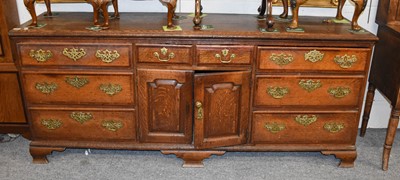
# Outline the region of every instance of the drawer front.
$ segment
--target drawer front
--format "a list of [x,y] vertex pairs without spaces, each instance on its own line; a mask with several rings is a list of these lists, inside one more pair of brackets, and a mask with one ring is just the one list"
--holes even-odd
[[102,141],[111,140],[132,140],[136,139],[135,112],[134,110],[106,109],[87,110],[89,109],[60,110],[54,109],[50,110],[36,109],[30,109],[31,117],[31,124],[34,136],[37,139],[48,139],[71,140],[76,140],[80,141],[85,140],[98,140]]
[[358,49],[342,48],[299,48],[295,47],[281,48],[275,48],[273,47],[269,48],[263,47],[259,49],[258,70],[262,71],[269,70],[296,70],[313,71],[317,70],[352,71],[364,71],[366,67],[369,57],[370,49],[364,49],[356,48]]
[[250,65],[253,58],[253,46],[204,46],[200,45],[202,46],[197,46],[197,55],[198,60],[197,60],[199,65]]
[[39,65],[42,66],[72,66],[117,67],[131,67],[131,52],[132,46],[129,44],[116,44],[110,43],[104,44],[98,43],[94,44],[74,43],[59,43],[55,44],[50,42],[49,43],[33,44],[25,44],[27,43],[18,44],[18,47],[22,63],[22,65],[29,66]]
[[356,106],[358,105],[361,92],[362,82],[364,82],[364,76],[341,76],[337,77],[325,76],[283,76],[266,75],[262,76],[256,76],[256,84],[254,98],[254,106],[280,106],[284,105],[295,106]]
[[357,112],[347,112],[343,113],[331,112],[320,113],[304,112],[267,113],[261,112],[255,112],[253,115],[253,125],[252,142],[255,143],[281,144],[285,144],[289,143],[294,144],[315,144],[334,143],[353,144],[355,143],[358,126],[358,121]]
[[103,73],[100,75],[88,73],[84,74],[83,73],[75,74],[71,73],[65,74],[59,74],[45,73],[41,74],[25,73],[23,75],[23,85],[26,97],[28,103],[37,104],[47,104],[51,103],[70,104],[90,104],[113,105],[132,105],[134,102],[134,86],[133,88],[134,81],[133,74],[128,73],[124,74],[108,74]]
[[138,44],[137,46],[136,44],[138,61],[140,63],[148,63],[171,64],[182,64],[191,65],[192,63],[192,46],[190,45],[166,45],[158,44],[152,45]]

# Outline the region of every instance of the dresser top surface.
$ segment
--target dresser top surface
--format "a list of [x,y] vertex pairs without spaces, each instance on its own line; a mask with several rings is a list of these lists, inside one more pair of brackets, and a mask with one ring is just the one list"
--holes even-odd
[[30,22],[21,25],[20,31],[15,29],[10,31],[10,36],[53,36],[51,37],[64,36],[107,37],[148,37],[171,38],[199,38],[256,39],[267,39],[328,40],[359,41],[376,41],[377,37],[368,32],[359,34],[350,32],[351,27],[349,23],[345,24],[341,23],[324,23],[323,19],[331,19],[334,17],[300,17],[299,20],[300,27],[304,28],[305,32],[301,33],[297,32],[286,32],[286,28],[290,22],[286,20],[280,20],[275,18],[275,23],[274,27],[280,32],[270,33],[263,33],[258,29],[266,27],[265,20],[258,20],[256,15],[230,14],[206,14],[202,21],[202,25],[211,25],[215,28],[211,30],[205,30],[199,31],[193,30],[193,16],[186,14],[177,14],[186,18],[174,21],[174,24],[178,25],[184,30],[180,31],[171,31],[167,32],[163,31],[162,26],[166,25],[167,17],[166,13],[121,13],[120,19],[114,20],[110,20],[110,29],[99,31],[92,31],[85,29],[93,24],[92,20],[93,14],[88,12],[60,12],[58,16],[49,18],[42,15],[38,17],[38,22],[47,24],[44,28],[23,30]]

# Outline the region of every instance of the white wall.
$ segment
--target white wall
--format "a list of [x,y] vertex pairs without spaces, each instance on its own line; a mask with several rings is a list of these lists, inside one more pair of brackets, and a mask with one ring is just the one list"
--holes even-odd
[[[247,14],[257,14],[257,9],[260,4],[261,0],[202,0],[203,12],[208,13],[224,13]],[[390,104],[377,92],[376,92],[370,120],[368,128],[386,128],[390,114]],[[167,12],[167,8],[158,0],[119,0],[119,7],[121,12]],[[369,0],[366,8],[358,22],[364,28],[375,34],[376,34],[378,25],[375,22],[375,17],[379,0]],[[336,8],[315,8],[301,7],[299,12],[300,16],[310,15],[311,16],[330,16],[334,17],[336,14]],[[93,11],[91,5],[84,3],[77,4],[70,3],[66,4],[52,4],[52,11],[86,11],[88,12]],[[178,0],[177,12],[185,13],[194,11],[194,0]],[[23,3],[23,0],[17,0],[21,23],[30,20],[30,17]],[[348,0],[343,10],[343,14],[346,18],[351,19],[355,7]],[[38,14],[45,11],[45,7],[44,4],[37,4],[36,7]],[[280,7],[274,7],[273,14],[281,14],[282,8]]]

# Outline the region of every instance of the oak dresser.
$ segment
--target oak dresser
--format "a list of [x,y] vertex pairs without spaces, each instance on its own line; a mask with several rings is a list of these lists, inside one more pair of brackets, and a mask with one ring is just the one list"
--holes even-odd
[[263,34],[258,28],[265,28],[265,21],[258,21],[255,15],[239,15],[209,14],[203,18],[203,24],[213,25],[213,29],[205,31],[194,31],[191,17],[174,22],[182,27],[183,31],[163,32],[162,27],[166,17],[164,13],[122,13],[120,20],[111,21],[109,30],[95,32],[84,29],[91,24],[91,13],[61,13],[55,18],[39,17],[39,21],[48,24],[43,29],[13,30],[10,34],[14,47],[24,98],[33,139],[30,145],[30,152],[35,163],[47,163],[47,155],[54,151],[62,151],[66,148],[82,148],[148,150],[160,150],[164,154],[174,154],[183,159],[185,167],[201,167],[203,159],[213,155],[221,155],[228,151],[317,151],[327,155],[334,155],[341,160],[340,167],[352,167],[357,156],[355,143],[372,47],[378,38],[369,33],[354,34],[349,31],[351,24],[326,24],[321,17],[305,17],[301,19],[305,33],[290,33],[285,31],[287,24],[278,22],[275,26],[280,32]]

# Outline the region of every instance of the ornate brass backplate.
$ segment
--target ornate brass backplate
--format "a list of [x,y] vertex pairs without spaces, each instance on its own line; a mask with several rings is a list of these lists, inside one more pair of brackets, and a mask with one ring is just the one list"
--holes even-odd
[[304,115],[297,115],[294,120],[298,123],[304,126],[307,126],[317,121],[317,119],[318,119],[316,115],[310,115],[312,116]]
[[46,50],[40,49],[38,50],[30,50],[29,55],[31,57],[35,59],[36,61],[41,62],[45,62],[49,60],[49,59],[53,57],[53,55],[51,51],[50,50]]
[[267,89],[267,93],[273,97],[273,98],[278,99],[282,99],[285,95],[289,93],[289,89],[285,87],[268,87]]
[[305,53],[305,60],[307,61],[311,61],[309,62],[315,63],[319,61],[323,61],[322,60],[324,57],[324,53],[320,53],[322,52],[315,50],[311,50],[313,51],[309,51],[308,53]]
[[353,64],[357,61],[357,57],[354,55],[350,56],[346,54],[343,56],[338,55],[334,58],[334,62],[337,64],[342,68],[346,69],[351,68]]
[[59,128],[61,127],[63,123],[60,120],[56,119],[42,119],[41,122],[42,125],[46,127],[46,128],[50,130],[54,130]]
[[45,82],[41,83],[36,83],[35,88],[44,94],[50,94],[55,91],[58,87],[59,86],[55,83],[50,83]]
[[93,115],[91,113],[87,112],[72,112],[70,115],[71,118],[82,124],[92,119],[93,119]]
[[339,132],[345,127],[343,123],[329,122],[330,123],[325,123],[324,128],[327,131],[331,133],[335,133]]
[[286,128],[285,124],[281,124],[274,122],[272,123],[266,123],[264,127],[270,132],[274,134],[279,132],[285,129]]
[[[229,50],[227,49],[223,49],[222,51],[221,49],[221,54],[215,54],[215,58],[216,58],[222,63],[230,63],[236,56],[237,55],[232,53],[230,56],[228,56],[229,52]],[[221,55],[222,53],[222,57]]]
[[346,96],[351,93],[351,92],[350,88],[344,87],[337,87],[335,88],[329,88],[328,91],[329,94],[336,98],[342,98]]
[[66,78],[65,82],[78,89],[84,86],[89,83],[89,80],[86,78],[80,78],[77,76],[73,77],[66,77]]
[[162,59],[159,54],[160,53],[156,52],[153,53],[156,58],[160,61],[163,62],[167,62],[171,59],[175,57],[175,54],[172,52],[168,54],[168,55],[167,57],[168,50],[167,48],[163,47],[164,48],[160,49],[161,54],[165,57],[166,57],[168,58],[166,59]]
[[118,84],[113,84],[109,83],[107,84],[101,84],[99,88],[102,91],[108,95],[112,96],[117,94],[122,91],[122,86]]
[[196,105],[195,103],[197,110],[197,117],[195,117],[199,120],[203,120],[204,116],[204,114],[202,104],[200,101],[196,101]]
[[269,59],[275,63],[276,64],[280,66],[282,66],[286,65],[290,63],[294,60],[293,55],[289,54],[283,54],[285,53],[278,54],[272,53]]
[[102,126],[108,130],[114,132],[115,132],[123,127],[123,126],[122,122],[113,120],[106,120],[102,122]]
[[101,50],[97,50],[95,56],[100,59],[105,63],[111,63],[116,60],[120,57],[120,55],[117,50],[112,51],[107,49],[102,51]]
[[79,49],[75,48],[70,48],[72,49],[65,48],[63,51],[63,55],[64,55],[70,59],[74,61],[76,61],[82,58],[86,55],[86,51],[82,48]]
[[315,81],[310,79],[311,80],[300,80],[299,82],[299,86],[309,92],[311,92],[321,87],[322,87],[322,82],[321,84],[320,80]]

